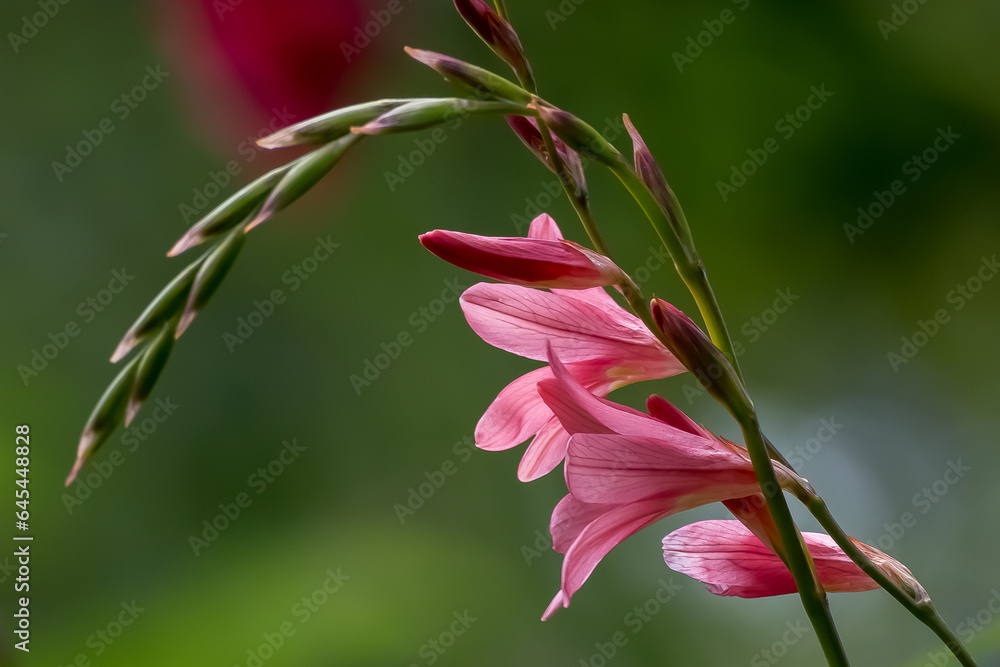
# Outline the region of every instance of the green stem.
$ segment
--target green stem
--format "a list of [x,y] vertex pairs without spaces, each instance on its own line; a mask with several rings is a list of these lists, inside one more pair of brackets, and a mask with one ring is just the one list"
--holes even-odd
[[850,665],[841,642],[828,604],[826,595],[798,529],[795,525],[778,481],[762,435],[757,417],[751,409],[744,411],[734,411],[732,406],[727,406],[740,424],[755,473],[768,506],[769,511],[775,522],[784,552],[784,559],[793,577],[805,610],[815,630],[829,665],[833,666]]
[[708,333],[713,342],[729,359],[742,383],[743,378],[733,344],[718,303],[708,279],[704,264],[694,247],[693,243],[683,244],[675,230],[686,230],[688,226],[680,205],[676,204],[677,220],[669,220],[648,192],[645,186],[628,165],[622,162],[612,168],[613,173],[623,184],[639,205],[652,225],[657,235],[670,254],[679,275],[693,296],[705,322]]
[[494,3],[497,13],[501,18],[509,23],[510,21],[509,17],[509,13],[505,4],[504,0],[494,0]]
[[958,638],[935,609],[929,598],[916,599],[905,591],[862,552],[845,532],[833,516],[824,500],[813,489],[797,484],[788,489],[796,496],[847,555],[869,576],[884,589],[915,617],[927,626],[938,636],[964,667],[976,667],[976,663]]

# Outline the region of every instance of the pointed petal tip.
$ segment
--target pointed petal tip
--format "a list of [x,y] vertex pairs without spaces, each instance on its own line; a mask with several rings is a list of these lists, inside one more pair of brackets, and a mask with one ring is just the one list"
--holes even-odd
[[296,144],[293,135],[285,130],[280,130],[272,134],[264,137],[255,142],[260,147],[269,150],[292,146]]
[[179,319],[175,332],[175,340],[180,338],[181,336],[191,324],[197,313],[189,305]]
[[254,218],[253,220],[246,225],[243,229],[244,233],[248,233],[255,228],[268,220],[272,216],[272,212],[265,207]]
[[111,363],[116,363],[126,356],[130,350],[134,347],[137,341],[134,335],[130,331],[122,339],[110,358]]
[[78,458],[75,463],[71,471],[65,481],[64,486],[67,487],[73,482],[81,469],[83,464],[83,458]]
[[124,421],[124,427],[127,428],[131,423],[141,408],[143,402],[134,397],[130,397],[126,410]]
[[167,253],[167,257],[174,257],[179,255],[203,241],[203,237],[199,234],[189,231],[182,236]]
[[88,427],[84,431],[81,436],[77,451],[77,458],[68,476],[65,481],[65,486],[69,486],[76,478],[86,460],[88,451],[95,438],[94,432]]
[[546,621],[550,618],[561,608],[568,608],[569,604],[569,600],[562,589],[553,598],[549,604],[541,617],[541,621]]

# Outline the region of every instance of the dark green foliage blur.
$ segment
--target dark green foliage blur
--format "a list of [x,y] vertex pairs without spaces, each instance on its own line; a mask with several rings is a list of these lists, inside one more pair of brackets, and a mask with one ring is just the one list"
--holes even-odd
[[[722,599],[664,566],[658,545],[664,534],[695,519],[727,517],[720,505],[673,517],[613,550],[566,609],[544,624],[537,620],[559,585],[561,557],[548,547],[548,516],[566,490],[559,471],[526,486],[514,476],[523,448],[492,454],[469,446],[476,421],[503,385],[538,364],[490,348],[469,329],[452,295],[477,279],[423,251],[415,236],[435,228],[519,236],[536,207],[553,214],[569,238],[585,240],[565,201],[551,196],[554,180],[499,119],[467,121],[430,144],[425,133],[363,140],[318,188],[251,234],[227,280],[176,346],[162,378],[130,431],[115,433],[68,491],[62,487],[89,411],[117,370],[107,360],[122,334],[154,294],[196,255],[167,259],[165,253],[187,227],[182,208],[234,159],[242,169],[221,190],[226,196],[283,160],[282,154],[245,158],[236,145],[258,125],[215,138],[197,109],[207,107],[164,45],[161,4],[68,2],[16,53],[7,36],[0,48],[0,305],[4,319],[0,388],[0,535],[14,535],[14,424],[31,427],[31,653],[14,651],[14,542],[0,546],[0,664],[133,666],[520,665],[820,665],[820,652],[796,596],[759,600]],[[848,532],[908,564],[983,665],[1000,664],[997,479],[1000,388],[1000,217],[1000,4],[996,0],[809,3],[507,0],[544,97],[609,133],[619,150],[632,152],[619,120],[629,112],[683,204],[736,342],[766,432],[821,492]],[[510,75],[446,2],[403,2],[366,48],[364,63],[336,93],[337,104],[450,91],[435,73],[404,55],[403,45],[442,51]],[[931,665],[942,645],[885,594],[832,595],[834,612],[849,653],[858,665]],[[592,164],[587,170],[594,210],[612,248],[645,289],[695,314],[693,302],[658,253],[651,231],[609,173]],[[619,390],[612,398],[639,407],[650,392],[662,393],[712,430],[736,438],[734,425],[689,376]],[[115,129],[60,181],[52,165],[108,116]],[[170,74],[122,121],[109,105],[158,65]],[[2,33],[17,33],[39,4],[15,0],[0,7]],[[21,371],[49,344],[60,348],[36,375]],[[398,183],[402,163],[419,163]]]

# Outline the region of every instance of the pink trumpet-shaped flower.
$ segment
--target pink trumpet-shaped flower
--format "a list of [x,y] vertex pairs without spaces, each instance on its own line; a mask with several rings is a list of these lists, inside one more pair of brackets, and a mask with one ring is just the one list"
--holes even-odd
[[[487,343],[520,356],[541,361],[547,360],[549,347],[564,362],[573,377],[597,395],[604,396],[614,389],[639,380],[662,378],[683,372],[684,368],[643,325],[639,319],[622,309],[603,289],[546,291],[517,286],[480,283],[463,292],[460,302],[470,326]],[[536,392],[538,381],[554,378],[551,368],[543,367],[518,378],[502,390],[478,423],[475,433],[477,447],[493,451],[509,449],[534,436],[519,466],[518,476],[521,481],[530,481],[550,472],[563,460],[569,435]],[[549,216],[543,214],[532,223],[529,238],[560,239],[559,230]]]
[[[603,557],[617,544],[644,528],[672,514],[709,503],[752,496],[759,488],[747,451],[735,444],[699,433],[679,411],[657,404],[656,410],[666,421],[594,396],[572,376],[554,355],[550,361],[555,379],[539,382],[537,391],[570,435],[566,458],[566,479],[569,493],[554,509],[551,522],[554,550],[564,553],[561,588],[544,613],[545,620],[559,608],[568,606],[571,596],[580,588]],[[775,463],[779,480],[787,480],[793,473]]]
[[438,257],[461,268],[505,282],[529,287],[579,289],[613,285],[623,278],[623,272],[607,258],[562,237],[550,216],[542,214],[532,222],[528,237],[489,237],[452,231],[434,230],[419,237],[421,243]]
[[[797,591],[793,577],[780,558],[739,520],[710,520],[697,522],[674,531],[663,539],[664,559],[670,568],[704,582],[709,591],[718,595],[751,598],[789,594]],[[817,573],[824,588],[831,592],[865,591],[877,588],[878,584],[866,574],[825,534],[802,532],[803,537],[816,566]],[[887,555],[869,546],[856,543],[877,566],[913,592],[919,588],[918,599],[927,595],[907,568]]]

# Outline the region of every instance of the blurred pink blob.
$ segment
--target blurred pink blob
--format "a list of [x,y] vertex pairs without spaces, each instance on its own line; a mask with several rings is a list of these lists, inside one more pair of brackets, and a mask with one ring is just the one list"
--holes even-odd
[[157,28],[169,58],[168,69],[177,70],[175,81],[181,88],[199,127],[225,156],[232,157],[237,147],[243,152],[257,149],[251,141],[283,127],[347,103],[366,66],[373,58],[377,40],[367,38],[363,31],[366,20],[371,18],[364,0],[184,0],[177,2],[160,2],[157,6]]

